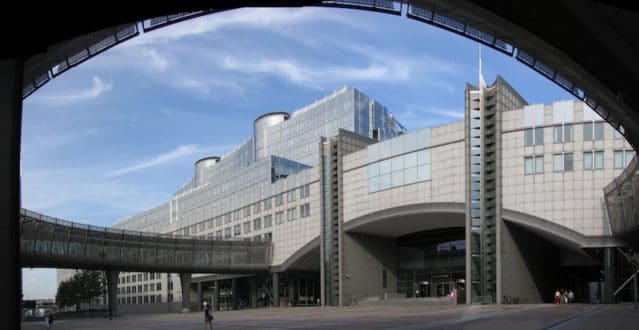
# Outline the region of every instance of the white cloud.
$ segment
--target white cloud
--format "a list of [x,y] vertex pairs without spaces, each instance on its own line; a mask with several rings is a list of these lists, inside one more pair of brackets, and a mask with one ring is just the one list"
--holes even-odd
[[142,57],[145,64],[146,64],[155,71],[160,72],[165,72],[168,66],[169,66],[169,62],[167,58],[162,55],[158,53],[158,51],[154,48],[140,47],[135,49],[135,53],[137,53]]
[[111,176],[118,176],[134,172],[143,169],[160,165],[183,157],[192,155],[195,153],[200,151],[200,148],[196,145],[181,145],[174,149],[165,153],[160,154],[156,156],[149,160],[141,162],[137,164],[128,167],[113,171],[108,174]]
[[186,23],[180,23],[146,33],[123,44],[124,48],[137,45],[154,44],[182,39],[186,37],[195,36],[220,30],[227,27],[246,28],[253,28],[279,30],[289,25],[326,20],[346,24],[357,27],[363,27],[363,24],[354,24],[353,20],[341,15],[337,15],[324,9],[318,8],[244,8],[215,14],[190,20]]
[[92,88],[70,92],[65,94],[63,93],[56,95],[45,96],[44,98],[49,104],[56,105],[66,105],[72,103],[94,99],[98,97],[102,94],[111,90],[112,88],[112,82],[104,82],[99,76],[94,76],[92,80],[93,80],[93,84]]
[[238,59],[238,57],[226,56],[221,61],[221,65],[224,69],[241,72],[246,74],[265,73],[279,76],[306,87],[323,89],[326,85],[331,86],[351,81],[404,81],[408,79],[410,74],[407,67],[403,66],[401,62],[391,63],[376,63],[366,64],[360,67],[354,66],[330,65],[321,66],[301,64],[294,60],[286,59]]

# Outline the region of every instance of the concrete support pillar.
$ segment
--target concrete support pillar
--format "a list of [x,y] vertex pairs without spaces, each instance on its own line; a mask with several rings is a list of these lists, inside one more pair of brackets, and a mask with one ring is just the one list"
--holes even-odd
[[192,311],[190,309],[190,291],[191,277],[192,273],[180,273],[180,277],[182,296],[182,311],[183,313]]
[[279,278],[278,273],[273,273],[272,276],[272,297],[273,301],[272,303],[274,307],[279,307]]
[[637,279],[637,275],[636,273],[633,279],[633,296],[634,308],[635,310],[638,309],[638,296]]
[[23,79],[23,60],[17,58],[0,61],[0,149],[3,159],[0,163],[0,215],[3,220],[0,223],[0,239],[3,243],[3,247],[0,251],[0,258],[6,266],[0,269],[0,293],[0,309],[6,317],[0,318],[0,329],[19,328],[22,314],[21,303],[22,295],[21,270],[19,266],[19,255],[20,251],[19,240],[20,235],[19,228],[20,192],[20,159]]
[[220,282],[219,280],[215,280],[214,283],[214,291],[212,301],[213,307],[215,310],[219,310],[220,308]]
[[615,271],[616,267],[615,254],[615,248],[605,248],[604,253],[604,279],[605,287],[603,301],[608,304],[615,303],[615,299],[613,294],[616,289],[616,282]]
[[296,280],[293,280],[289,279],[288,284],[287,297],[288,295],[288,301],[293,307],[296,303],[296,292],[295,288]]
[[106,271],[107,288],[108,300],[108,305],[109,311],[112,315],[118,313],[117,298],[117,287],[118,281],[119,271]]
[[238,301],[237,282],[237,278],[233,278],[232,280],[231,278],[231,291],[232,293],[231,298],[232,308],[233,310],[237,310],[238,308]]
[[200,282],[198,283],[197,284],[197,288],[198,306],[199,306],[198,310],[202,311],[203,309],[203,300],[202,283]]
[[251,277],[249,280],[249,304],[250,308],[257,308],[257,290],[258,292],[257,283],[257,277],[255,276],[256,277]]

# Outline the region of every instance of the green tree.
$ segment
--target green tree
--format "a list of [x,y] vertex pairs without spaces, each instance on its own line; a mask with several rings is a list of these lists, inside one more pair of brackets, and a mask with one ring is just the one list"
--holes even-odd
[[56,303],[60,306],[76,306],[76,310],[80,310],[81,303],[87,303],[91,304],[92,300],[106,293],[106,282],[104,274],[102,271],[89,270],[84,270],[77,273],[70,279],[61,283],[60,283],[56,297]]

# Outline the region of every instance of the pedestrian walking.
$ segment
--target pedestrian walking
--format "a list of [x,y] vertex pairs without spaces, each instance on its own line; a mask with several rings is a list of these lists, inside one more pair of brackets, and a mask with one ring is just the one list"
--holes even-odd
[[212,322],[214,317],[213,316],[213,312],[211,306],[212,305],[207,305],[204,311],[205,317],[205,324],[208,324],[209,329],[212,330]]
[[53,310],[49,310],[47,318],[47,322],[49,327],[53,324],[54,319],[54,315],[52,314],[54,314]]
[[574,294],[572,290],[569,290],[568,297],[568,302],[572,304],[574,301]]
[[555,295],[555,304],[559,304],[560,302],[560,291],[558,290],[556,290]]

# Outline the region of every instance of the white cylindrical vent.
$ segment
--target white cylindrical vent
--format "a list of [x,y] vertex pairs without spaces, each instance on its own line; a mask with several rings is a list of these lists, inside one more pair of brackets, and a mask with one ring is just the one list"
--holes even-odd
[[203,158],[195,162],[195,187],[200,186],[204,182],[205,176],[205,171],[213,166],[220,161],[220,157],[215,156]]
[[289,119],[289,114],[285,112],[272,112],[259,116],[254,122],[254,158],[256,161],[264,157],[268,156],[267,147],[269,143],[266,133],[267,128],[275,125],[285,121]]

